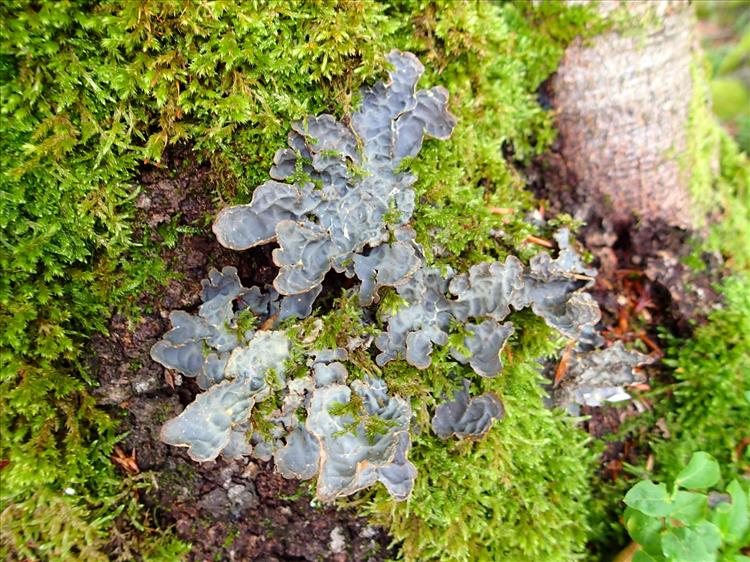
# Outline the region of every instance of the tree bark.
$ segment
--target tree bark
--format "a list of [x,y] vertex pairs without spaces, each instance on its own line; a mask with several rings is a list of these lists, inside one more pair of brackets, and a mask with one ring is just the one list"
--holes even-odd
[[630,224],[634,219],[683,227],[693,227],[689,190],[690,170],[685,158],[689,106],[692,94],[691,64],[694,50],[693,13],[688,2],[660,0],[628,3],[603,2],[598,5],[599,12],[608,13],[626,4],[630,16],[642,19],[644,25],[630,33],[608,32],[587,43],[580,41],[569,47],[557,72],[549,83],[552,103],[556,111],[559,135],[556,153],[548,162],[557,178],[556,184],[571,188],[576,207],[582,211],[581,218],[604,217],[616,225]]

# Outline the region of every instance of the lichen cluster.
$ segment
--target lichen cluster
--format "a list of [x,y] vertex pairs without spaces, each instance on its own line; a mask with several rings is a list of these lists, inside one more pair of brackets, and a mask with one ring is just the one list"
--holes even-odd
[[[345,364],[349,351],[370,354],[372,343],[378,351],[376,365],[402,360],[420,371],[431,367],[433,346],[448,346],[452,335],[463,336],[448,349],[455,363],[468,366],[481,377],[495,377],[504,369],[499,355],[515,329],[510,312],[527,308],[566,337],[586,345],[601,343],[593,327],[601,318],[598,307],[586,290],[596,272],[585,265],[571,246],[566,228],[556,234],[560,255],[537,254],[527,267],[514,255],[501,262],[481,262],[461,273],[429,266],[408,224],[415,206],[414,176],[400,169],[404,159],[418,154],[424,134],[446,140],[457,122],[447,109],[448,96],[444,89],[416,90],[416,84],[424,68],[414,55],[393,50],[387,58],[393,66],[389,81],[363,90],[361,107],[344,124],[325,114],[292,124],[288,147],[277,152],[270,174],[274,179],[258,187],[250,204],[224,208],[213,227],[221,244],[239,250],[276,241],[273,259],[280,270],[270,291],[243,287],[233,267],[211,272],[203,285],[203,302],[196,316],[174,311],[171,316],[173,329],[151,349],[153,359],[196,379],[203,392],[180,416],[164,425],[161,435],[164,442],[187,447],[192,459],[202,461],[246,455],[275,460],[275,468],[286,477],[317,480],[317,495],[322,501],[348,495],[380,481],[395,499],[405,499],[413,488],[417,469],[408,459],[412,413],[408,396],[389,395],[386,382],[374,372],[358,371],[352,381]],[[358,279],[359,306],[374,307],[383,287],[393,287],[401,300],[397,309],[377,310],[370,321],[375,337],[348,342],[347,349],[306,349],[295,355],[307,357],[305,373],[287,378],[286,371],[293,370],[292,342],[284,330],[244,329],[240,316],[252,313],[255,325],[269,328],[287,318],[307,318],[330,269]],[[502,401],[492,392],[471,398],[467,379],[463,388],[434,409],[431,427],[440,438],[481,438],[503,414]],[[263,433],[250,422],[254,406],[272,396],[280,406],[267,415]]]
[[[144,559],[174,562],[212,536],[210,558],[232,557],[239,546],[212,532],[201,536],[206,513],[194,502],[202,484],[176,503],[165,484],[196,468],[161,469],[138,447],[139,475],[127,476],[112,460],[116,444],[128,451],[153,429],[134,409],[148,399],[158,411],[177,398],[168,389],[121,403],[132,415],[97,406],[98,345],[94,335],[107,332],[118,346],[122,317],[142,335],[154,302],[172,300],[164,287],[175,266],[203,236],[204,218],[163,207],[156,198],[150,212],[140,205],[154,187],[142,173],[171,178],[178,196],[197,194],[183,182],[210,166],[211,178],[195,205],[206,211],[208,199],[244,203],[263,180],[290,122],[325,112],[341,117],[357,106],[356,89],[381,77],[385,53],[394,46],[415,53],[428,64],[425,80],[451,91],[451,110],[460,120],[448,143],[426,142],[419,156],[403,164],[418,176],[412,225],[430,264],[465,272],[478,262],[504,261],[510,250],[525,265],[538,249],[523,242],[528,235],[549,236],[547,226],[522,220],[536,203],[518,166],[549,148],[556,135],[540,84],[553,73],[568,43],[606,28],[593,6],[559,2],[349,1],[185,2],[178,0],[63,2],[8,0],[0,7],[1,97],[6,134],[0,136],[3,182],[0,213],[3,247],[0,258],[0,345],[5,368],[0,379],[0,558],[77,560]],[[515,330],[502,354],[503,375],[479,378],[452,354],[470,355],[465,324],[432,351],[430,367],[422,371],[397,358],[378,369],[373,346],[367,370],[360,367],[365,351],[298,356],[299,367],[288,371],[290,409],[310,371],[326,386],[380,374],[392,393],[411,398],[414,430],[409,458],[420,472],[409,502],[395,503],[381,485],[357,505],[387,528],[405,560],[573,560],[583,557],[587,541],[598,540],[611,552],[613,522],[620,516],[621,492],[596,500],[618,514],[593,515],[590,478],[595,469],[590,438],[556,409],[544,409],[537,359],[560,348],[543,321],[527,310],[509,316]],[[668,480],[697,447],[708,450],[736,475],[741,475],[749,457],[735,454],[746,432],[748,400],[737,388],[747,387],[750,307],[746,275],[725,282],[728,303],[691,342],[675,338],[665,349],[677,383],[657,390],[656,411],[640,419],[665,419],[671,438],[665,440],[661,422],[654,451],[656,477]],[[720,249],[740,271],[748,265],[748,162],[708,114],[701,62],[696,59],[688,167],[702,196],[714,202],[723,219],[711,236],[710,249]],[[481,438],[444,441],[429,429],[439,401],[459,402],[463,379],[471,380],[466,412],[478,412],[470,394],[492,393],[503,402],[504,418]],[[346,333],[373,319],[373,308],[362,309],[348,296],[317,302],[318,343],[332,349]],[[400,299],[387,275],[390,266],[358,277],[365,294],[381,295],[380,314],[395,312]],[[260,320],[281,312],[281,296],[260,288],[242,299],[268,299],[268,312],[240,311],[235,328],[240,333],[265,327]],[[198,509],[200,524],[180,536],[163,526],[178,505]],[[253,423],[280,406],[275,393],[253,406]],[[157,372],[141,362],[139,354],[116,359],[121,369]],[[308,367],[318,356],[326,366],[338,360],[348,370]],[[357,255],[379,262],[382,245]],[[367,422],[371,432],[383,425],[359,413],[352,418]],[[500,217],[491,211],[497,206],[514,211]],[[149,505],[168,516],[154,521]],[[149,219],[153,210],[162,217],[156,227]],[[293,470],[310,470],[302,457]],[[333,407],[343,416],[354,407]]]
[[[386,58],[393,66],[388,84],[381,83],[363,90],[361,105],[346,125],[325,114],[293,123],[288,139],[289,148],[277,152],[270,174],[275,180],[292,180],[299,176],[304,178],[294,183],[266,182],[255,190],[251,204],[226,208],[219,213],[213,227],[220,244],[239,251],[275,240],[280,247],[273,252],[273,261],[281,268],[273,284],[280,294],[290,295],[314,291],[330,269],[366,280],[359,295],[364,305],[371,302],[378,286],[395,286],[404,281],[419,265],[419,258],[408,229],[403,229],[414,211],[415,195],[412,186],[416,177],[399,169],[403,160],[419,153],[424,134],[444,140],[450,136],[456,121],[446,108],[448,93],[441,87],[416,91],[416,84],[425,69],[413,54],[394,51]],[[377,247],[377,251],[364,252],[366,248]]]
[[[407,498],[413,485],[416,469],[406,458],[410,446],[409,427],[412,409],[404,399],[388,395],[384,382],[373,376],[347,383],[347,349],[314,350],[307,354],[308,371],[305,376],[290,379],[285,374],[292,355],[292,342],[284,330],[244,329],[241,321],[249,312],[259,323],[278,322],[288,316],[302,317],[310,314],[310,304],[306,302],[300,307],[285,311],[285,302],[300,303],[295,299],[262,292],[257,287],[243,288],[235,268],[225,267],[221,273],[213,269],[203,284],[203,302],[196,316],[180,311],[171,313],[173,328],[152,347],[151,354],[156,361],[189,377],[195,377],[203,392],[177,417],[163,425],[160,436],[168,444],[187,447],[189,456],[199,462],[214,460],[220,455],[230,458],[252,455],[264,461],[274,457],[276,470],[288,478],[308,479],[318,476],[318,496],[324,501],[351,494],[380,480],[396,498]],[[255,405],[276,394],[280,406],[265,419],[272,428],[262,436],[252,425],[250,418]],[[360,404],[363,414],[382,423],[386,431],[371,431],[367,424],[360,424],[352,411],[332,412],[355,401]]]

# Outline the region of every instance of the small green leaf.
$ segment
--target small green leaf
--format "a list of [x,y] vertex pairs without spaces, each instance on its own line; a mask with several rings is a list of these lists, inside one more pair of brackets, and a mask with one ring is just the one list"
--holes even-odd
[[723,503],[716,507],[712,519],[717,525],[727,542],[731,544],[735,544],[739,542],[747,531],[750,526],[750,519],[748,511],[748,497],[737,480],[733,480],[726,489],[732,499],[731,504]]
[[702,521],[693,527],[693,529],[698,536],[700,536],[702,543],[709,553],[716,553],[722,543],[722,538],[721,533],[718,527],[712,523],[707,521]]
[[666,557],[675,561],[684,562],[713,562],[716,558],[716,552],[709,549],[703,541],[703,537],[693,530],[685,527],[673,528],[663,535],[662,540],[663,552]]
[[645,514],[657,517],[669,515],[672,509],[671,500],[667,491],[665,484],[655,484],[649,480],[645,480],[640,482],[628,491],[624,499],[625,504]]
[[720,477],[720,470],[719,465],[715,458],[706,452],[698,452],[694,453],[688,465],[677,476],[675,483],[679,486],[690,489],[699,489],[708,488],[717,483]]
[[624,516],[625,526],[631,538],[640,545],[643,550],[651,554],[660,555],[662,551],[661,542],[661,532],[663,527],[663,523],[661,519],[650,517],[635,509],[628,507],[625,511]]
[[664,560],[663,556],[659,555],[653,556],[642,549],[638,549],[640,550],[636,551],[632,558],[632,562],[656,562]]
[[696,523],[704,519],[707,511],[707,497],[703,494],[683,491],[679,490],[676,494],[673,500],[673,507],[669,517],[688,525]]

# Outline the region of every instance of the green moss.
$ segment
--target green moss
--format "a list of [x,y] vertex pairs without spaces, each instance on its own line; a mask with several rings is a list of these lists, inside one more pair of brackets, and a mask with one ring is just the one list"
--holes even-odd
[[[430,419],[421,419],[423,427],[415,439],[410,458],[420,472],[411,499],[401,503],[393,502],[384,492],[378,492],[368,507],[379,520],[389,522],[394,538],[403,541],[403,555],[408,560],[573,560],[578,559],[588,537],[584,511],[589,494],[588,479],[595,458],[587,446],[587,436],[574,427],[574,421],[544,407],[541,380],[532,360],[554,349],[545,327],[528,320],[501,377],[482,381],[482,389],[495,392],[502,400],[506,410],[505,418],[498,422],[484,439],[476,442],[437,439],[426,426]],[[450,368],[445,364],[430,371],[444,372]],[[425,384],[433,382],[427,374]]]
[[[589,11],[582,9],[566,10],[564,6],[551,3],[535,8],[529,5],[505,5],[500,7],[488,2],[466,3],[443,2],[435,4],[423,3],[424,11],[418,20],[418,32],[400,39],[397,46],[414,52],[427,64],[426,84],[441,84],[450,90],[451,110],[459,120],[449,143],[428,143],[409,167],[419,175],[416,190],[420,202],[414,216],[414,225],[431,261],[461,267],[489,256],[504,257],[512,247],[515,253],[533,228],[522,220],[534,203],[532,195],[524,189],[524,181],[507,156],[522,163],[545,150],[553,139],[552,116],[538,104],[536,90],[543,80],[554,70],[566,44],[578,34],[598,30],[599,22]],[[511,215],[492,214],[492,207],[514,209]],[[490,233],[500,229],[506,234],[499,243]]]
[[[138,491],[150,487],[149,474],[145,473],[123,482],[113,479],[100,479],[98,483],[102,488],[89,495],[85,489],[69,487],[64,493],[56,493],[44,488],[21,500],[11,503],[0,514],[0,555],[7,560],[64,560],[73,562],[142,560],[152,562],[171,562],[181,558],[190,548],[166,532],[155,527],[149,513],[137,500]],[[127,522],[138,522],[137,528]]]
[[665,418],[671,436],[669,440],[657,440],[653,447],[660,479],[672,479],[694,451],[703,449],[719,459],[728,478],[742,473],[749,466],[747,452],[744,458],[739,457],[741,439],[748,437],[745,420],[750,419],[750,324],[750,162],[709,111],[707,73],[704,66],[695,66],[694,71],[694,98],[691,105],[689,128],[689,144],[694,171],[691,187],[703,210],[710,218],[707,238],[699,243],[699,249],[721,253],[732,273],[719,287],[724,299],[721,308],[711,313],[707,323],[697,329],[693,337],[687,341],[669,337],[665,365],[671,368],[675,382],[656,389],[660,396],[657,413]]
[[[364,0],[334,1],[204,2],[149,0],[142,2],[39,2],[12,0],[0,6],[0,97],[5,131],[0,137],[1,182],[0,343],[3,370],[0,381],[0,458],[10,462],[1,471],[4,542],[16,556],[32,559],[97,559],[103,556],[177,558],[183,547],[146,524],[149,514],[135,503],[118,512],[135,484],[118,479],[108,458],[117,439],[114,421],[97,409],[89,391],[93,381],[81,357],[89,336],[106,330],[106,321],[113,308],[133,313],[134,298],[167,277],[148,231],[135,234],[134,178],[142,161],[158,162],[165,147],[190,142],[197,157],[211,161],[217,198],[243,203],[265,178],[274,151],[283,146],[291,120],[325,111],[341,115],[355,104],[358,86],[383,76],[383,57],[393,46],[414,51],[428,68],[424,83],[446,85],[460,123],[450,143],[429,143],[410,167],[419,175],[415,228],[435,263],[463,268],[477,260],[516,253],[527,259],[537,248],[521,244],[533,229],[521,219],[534,203],[510,160],[525,161],[544,150],[554,138],[551,116],[537,103],[536,88],[555,68],[565,46],[579,33],[593,33],[602,27],[589,8],[565,9],[562,3],[518,4],[408,0],[380,4]],[[450,448],[423,433],[415,443],[415,459],[423,475],[413,501],[397,506],[377,497],[371,506],[404,542],[407,557],[420,560],[455,551],[455,558],[572,559],[580,549],[586,532],[579,506],[585,498],[588,458],[581,434],[557,414],[544,409],[533,358],[551,349],[548,331],[528,315],[520,315],[507,374],[484,385],[502,395],[509,414],[484,441]],[[426,425],[435,398],[457,386],[443,349],[425,374],[393,363],[381,371],[398,392],[413,397],[420,421]],[[355,296],[319,304],[328,309],[316,347],[336,347],[352,335],[366,335]],[[206,224],[186,225],[180,218],[161,228],[166,245]],[[352,375],[379,371],[369,356],[354,356]],[[115,522],[131,521],[120,533],[127,541],[115,546],[105,540]],[[512,208],[510,216],[492,214],[491,207]],[[489,234],[496,229],[506,233],[498,240]]]
[[[40,534],[27,541],[20,525],[9,527],[18,539],[11,542],[30,559],[48,559],[60,540],[69,540],[74,553],[79,540],[99,544],[90,534],[105,537],[112,520],[99,510],[118,490],[109,455],[116,439],[114,422],[96,408],[88,389],[93,382],[81,357],[89,335],[104,331],[113,307],[132,312],[134,298],[167,276],[148,232],[134,236],[135,190],[132,179],[143,160],[158,160],[164,146],[190,141],[224,164],[222,195],[248,197],[249,187],[266,174],[271,155],[283,139],[289,120],[311,113],[346,106],[349,92],[381,71],[388,33],[378,5],[368,2],[270,3],[261,11],[253,4],[161,2],[35,2],[18,0],[0,6],[0,86],[4,131],[0,138],[1,191],[0,314],[0,458],[3,462],[0,508],[35,513],[44,520],[55,509],[35,509],[34,491],[45,490],[44,498],[59,498],[67,486],[86,493],[63,499],[72,511],[91,521],[87,537],[68,534],[51,520],[35,522]],[[163,230],[166,244],[177,245],[187,226],[174,221]]]
[[653,445],[657,474],[660,479],[672,479],[697,449],[707,451],[722,463],[722,471],[730,478],[744,473],[750,465],[750,457],[746,449],[743,457],[741,442],[748,436],[745,420],[750,419],[750,293],[750,161],[718,123],[706,103],[708,83],[703,67],[697,67],[694,73],[695,94],[691,108],[689,133],[697,172],[693,177],[692,187],[711,220],[707,238],[699,243],[699,248],[721,253],[733,273],[722,282],[720,288],[724,301],[721,308],[711,313],[707,323],[697,329],[693,337],[686,341],[669,337],[664,364],[671,368],[675,382],[656,389],[659,394],[657,413],[665,419],[670,436],[669,440],[657,439]]
[[725,478],[729,479],[744,474],[750,465],[750,452],[742,444],[747,437],[747,421],[750,417],[750,276],[731,277],[722,288],[726,306],[710,315],[708,324],[699,327],[691,341],[669,338],[664,363],[672,369],[675,382],[661,390],[664,396],[660,401],[658,412],[663,415],[670,435],[669,440],[659,439],[653,444],[658,473],[662,479],[673,478],[694,451],[705,450],[720,460]]
[[747,157],[719,124],[710,109],[708,70],[704,63],[693,65],[693,96],[690,106],[687,139],[688,143],[683,166],[691,172],[690,189],[700,224],[711,223],[707,240],[699,242],[707,250],[721,252],[733,268],[746,271],[750,265],[750,215],[750,167]]

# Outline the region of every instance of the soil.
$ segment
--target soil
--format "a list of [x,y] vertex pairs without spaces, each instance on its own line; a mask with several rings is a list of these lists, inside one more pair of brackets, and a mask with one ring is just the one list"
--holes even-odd
[[[166,285],[140,297],[141,318],[135,324],[119,314],[111,318],[108,337],[98,336],[91,341],[89,357],[101,383],[96,392],[99,403],[121,420],[120,431],[127,434],[112,460],[127,473],[151,473],[153,486],[141,492],[141,501],[156,514],[159,527],[173,527],[178,537],[193,546],[187,560],[297,561],[376,562],[393,556],[385,530],[371,526],[366,519],[356,517],[351,511],[315,504],[306,483],[287,480],[274,473],[271,463],[220,460],[199,464],[190,460],[184,450],[160,443],[158,433],[163,422],[181,412],[199,390],[193,381],[166,371],[149,357],[149,349],[169,328],[168,312],[178,309],[194,311],[200,303],[200,283],[211,267],[236,266],[245,286],[270,284],[275,274],[268,247],[240,253],[221,248],[206,226],[218,208],[213,196],[211,171],[207,165],[196,163],[188,146],[171,152],[159,167],[145,166],[140,177],[142,190],[137,203],[141,227],[163,251],[161,256],[174,276]],[[172,248],[165,247],[156,227],[175,219],[184,232]],[[118,550],[115,538],[111,549]]]
[[[125,472],[151,472],[155,485],[142,492],[141,500],[156,514],[159,527],[173,526],[177,536],[193,546],[188,560],[327,561],[380,561],[394,556],[387,533],[349,511],[314,503],[308,486],[275,474],[271,463],[220,460],[201,464],[191,461],[183,450],[161,444],[157,434],[164,421],[178,414],[199,392],[194,382],[167,371],[150,359],[149,349],[169,328],[168,312],[179,309],[194,311],[200,303],[200,282],[211,267],[236,266],[245,286],[270,284],[276,273],[268,247],[238,253],[221,248],[207,227],[220,205],[213,197],[211,169],[195,162],[188,146],[171,152],[159,167],[145,166],[140,177],[142,191],[138,200],[139,222],[159,248],[173,278],[164,286],[140,297],[141,317],[135,325],[119,314],[111,319],[109,336],[92,339],[90,357],[101,384],[96,393],[100,403],[121,420],[121,431],[127,433],[114,460]],[[684,265],[692,233],[661,224],[612,224],[590,204],[576,200],[574,195],[551,198],[546,186],[561,185],[560,178],[549,178],[543,162],[525,171],[538,197],[549,202],[543,211],[548,217],[563,212],[585,214],[588,223],[579,231],[579,239],[592,254],[599,273],[593,293],[602,310],[602,324],[607,341],[623,340],[658,359],[661,355],[660,327],[685,337],[718,301],[712,286],[723,270],[719,255],[699,255],[706,267],[701,274]],[[639,399],[620,407],[583,408],[585,430],[597,438],[616,433],[624,421],[649,407],[647,399]],[[618,478],[624,463],[635,463],[645,452],[638,450],[635,439],[610,440],[600,462],[602,477]],[[156,227],[175,219],[183,233],[171,248],[161,240]],[[665,377],[657,363],[648,369],[651,377]]]
[[[599,327],[608,343],[618,340],[651,356],[654,362],[644,369],[649,380],[641,389],[647,391],[652,381],[670,382],[670,375],[660,362],[663,352],[665,334],[685,338],[690,336],[697,325],[704,323],[709,313],[720,304],[720,296],[714,289],[726,271],[720,254],[697,253],[693,249],[703,233],[669,225],[663,221],[638,220],[634,217],[625,222],[612,223],[609,206],[576,191],[576,177],[562,166],[557,144],[524,171],[530,182],[530,187],[544,204],[541,213],[550,216],[566,213],[584,223],[577,233],[579,242],[593,257],[593,264],[599,271],[591,292],[603,313]],[[583,407],[581,413],[586,419],[582,427],[595,438],[604,440],[606,447],[600,459],[600,476],[607,480],[620,478],[624,464],[637,464],[649,456],[650,451],[642,447],[642,436],[628,435],[613,439],[627,419],[637,416],[651,407],[649,399],[637,389],[632,393],[636,399],[616,406]],[[656,420],[652,433],[668,437],[665,420]],[[544,85],[539,94],[546,95]]]

